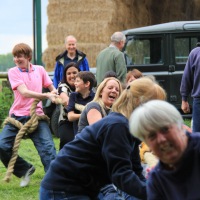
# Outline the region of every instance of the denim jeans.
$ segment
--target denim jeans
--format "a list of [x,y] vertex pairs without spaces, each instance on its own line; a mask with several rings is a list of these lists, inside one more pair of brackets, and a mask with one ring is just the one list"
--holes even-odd
[[193,122],[193,132],[200,132],[200,98],[194,98],[193,101],[193,112],[192,116]]
[[131,196],[128,194],[122,191],[117,188],[112,184],[108,184],[110,185],[107,185],[102,188],[101,189],[100,194],[99,192],[98,199],[101,200],[139,200],[138,198]]
[[[33,132],[29,134],[30,139],[32,140],[40,156],[45,172],[48,170],[51,161],[55,158],[56,154],[55,146],[53,141],[51,132],[47,122],[45,121],[39,121],[37,129]],[[9,124],[5,125],[0,135],[0,158],[3,164],[7,167],[12,155],[12,149],[17,132],[18,133],[19,129],[13,125],[9,123]],[[32,165],[19,156],[18,157],[14,166],[14,170],[13,174],[20,178],[20,177],[24,176],[27,171],[31,166]],[[27,122],[30,118],[31,117],[23,116],[25,117],[21,117],[11,116],[14,118],[19,121],[23,124]]]
[[62,191],[60,191],[48,190],[42,187],[40,187],[39,200],[91,200],[91,198],[87,196],[83,195],[67,194],[66,192]]

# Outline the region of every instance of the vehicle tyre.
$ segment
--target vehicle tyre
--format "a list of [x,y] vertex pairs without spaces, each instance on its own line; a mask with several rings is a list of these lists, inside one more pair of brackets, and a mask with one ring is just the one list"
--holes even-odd
[[61,105],[57,105],[52,114],[50,122],[50,126],[51,130],[56,137],[59,137],[58,128],[58,123],[60,112],[59,106]]

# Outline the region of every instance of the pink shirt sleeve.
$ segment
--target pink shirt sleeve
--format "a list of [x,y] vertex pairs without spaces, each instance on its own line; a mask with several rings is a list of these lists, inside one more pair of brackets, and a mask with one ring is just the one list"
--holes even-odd
[[21,73],[18,68],[19,67],[13,67],[15,68],[11,68],[8,72],[8,75],[9,81],[11,85],[12,90],[16,90],[18,86],[24,84],[24,81],[21,77]]

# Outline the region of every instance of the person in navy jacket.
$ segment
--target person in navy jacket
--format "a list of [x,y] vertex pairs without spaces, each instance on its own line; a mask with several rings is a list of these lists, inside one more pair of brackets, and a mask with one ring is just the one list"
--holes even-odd
[[184,71],[181,82],[180,91],[182,98],[182,103],[181,107],[184,113],[190,113],[191,109],[189,104],[188,99],[191,96],[193,98],[192,113],[193,124],[192,128],[194,132],[200,132],[200,122],[199,124],[200,118],[200,47],[199,43],[197,43],[197,47],[192,50],[189,55]]
[[172,105],[167,102],[158,100],[152,100],[143,105],[135,110],[131,116],[130,121],[130,130],[133,135],[146,143],[149,147],[160,160],[153,170],[150,172],[147,182],[147,194],[148,200],[156,200],[160,199],[165,200],[195,200],[200,199],[200,192],[199,188],[200,182],[200,137],[199,133],[190,133],[185,130],[182,117],[179,111]]
[[63,77],[63,74],[65,66],[71,62],[75,62],[79,68],[80,71],[89,71],[89,66],[88,61],[85,54],[77,49],[76,45],[77,43],[77,41],[75,37],[71,35],[70,35],[65,38],[65,44],[66,50],[60,54],[56,57],[56,63],[55,65],[53,83],[55,88],[57,88],[59,84]]

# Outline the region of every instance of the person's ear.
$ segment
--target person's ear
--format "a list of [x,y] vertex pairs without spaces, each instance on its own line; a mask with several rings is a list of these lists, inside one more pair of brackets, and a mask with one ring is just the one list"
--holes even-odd
[[24,57],[29,60],[29,63],[31,61],[31,57],[27,56]]
[[90,87],[90,82],[88,80],[85,84],[86,87]]

